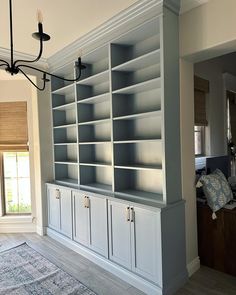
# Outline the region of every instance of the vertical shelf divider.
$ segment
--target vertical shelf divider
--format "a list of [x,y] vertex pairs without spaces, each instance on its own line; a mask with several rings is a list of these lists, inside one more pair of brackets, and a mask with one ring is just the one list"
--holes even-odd
[[114,143],[113,126],[113,105],[112,88],[112,51],[111,53],[112,47],[110,42],[109,44],[109,79],[110,87],[110,112],[111,130],[111,152],[112,160],[111,158],[112,170],[112,191],[114,194],[115,190],[115,170],[114,165],[115,167],[114,158]]
[[[78,185],[80,185],[80,173],[79,164],[80,160],[79,156],[80,158],[79,151],[79,132],[78,123],[79,121],[78,114],[79,116],[78,111],[78,106],[77,101],[78,101],[77,97],[77,93],[76,82],[74,82],[74,86],[75,100],[75,106],[76,110],[75,108],[76,116],[76,127],[77,143],[76,147],[77,155],[77,162],[78,178]],[[74,68],[74,76],[76,79],[76,68]]]

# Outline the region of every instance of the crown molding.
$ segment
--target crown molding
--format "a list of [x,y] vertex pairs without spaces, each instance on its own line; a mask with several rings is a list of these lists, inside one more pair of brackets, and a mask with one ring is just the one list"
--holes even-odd
[[163,3],[165,7],[166,7],[176,14],[179,15],[180,9],[180,0],[163,0]]
[[78,56],[77,54],[79,49],[83,49],[83,53],[89,52],[97,47],[104,45],[116,38],[120,35],[135,27],[144,22],[156,16],[159,16],[163,14],[163,6],[169,9],[178,14],[180,6],[179,0],[140,0],[126,9],[122,11],[101,25],[62,49],[47,59],[50,69],[54,71],[65,65],[73,62],[77,60]]
[[[36,58],[36,56],[29,54],[23,53],[18,51],[14,51],[14,59],[28,60],[32,60]],[[10,49],[5,48],[1,47],[0,48],[0,58],[5,60],[10,61],[10,58],[11,54]],[[46,58],[42,58],[37,62],[34,64],[38,66],[43,68],[48,66],[47,60]]]

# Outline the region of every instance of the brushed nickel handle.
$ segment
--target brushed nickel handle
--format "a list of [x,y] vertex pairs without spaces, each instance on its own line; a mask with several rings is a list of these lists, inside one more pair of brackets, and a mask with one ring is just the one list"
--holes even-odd
[[87,208],[86,205],[87,207],[86,202],[86,198],[88,197],[84,196],[83,205],[84,203],[84,208]]
[[90,198],[89,197],[85,197],[87,198],[86,201],[86,205],[87,207],[85,208],[90,208]]
[[60,191],[61,190],[57,189],[55,191],[55,197],[56,199],[60,199]]
[[130,207],[126,207],[126,221],[129,222],[130,220]]
[[131,220],[129,221],[134,222],[135,215],[134,208],[131,208]]

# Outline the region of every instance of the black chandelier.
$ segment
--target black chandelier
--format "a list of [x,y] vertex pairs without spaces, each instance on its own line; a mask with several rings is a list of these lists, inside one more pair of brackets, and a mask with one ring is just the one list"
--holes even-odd
[[[5,70],[12,75],[18,74],[19,72],[23,74],[38,90],[42,91],[45,89],[46,83],[50,81],[48,77],[51,76],[65,81],[72,82],[78,81],[80,79],[82,70],[87,67],[81,63],[81,57],[78,57],[78,61],[75,64],[77,76],[75,79],[67,79],[37,68],[27,64],[37,62],[41,58],[43,50],[43,42],[50,40],[50,36],[43,32],[43,20],[41,12],[38,9],[38,32],[33,33],[32,35],[35,39],[40,41],[40,47],[38,57],[32,60],[14,60],[13,32],[12,11],[12,0],[9,0],[10,22],[10,63],[4,60],[0,59],[0,67],[5,67]],[[38,72],[42,73],[42,79],[43,83],[41,87],[37,86],[24,71],[23,68],[34,70]]]

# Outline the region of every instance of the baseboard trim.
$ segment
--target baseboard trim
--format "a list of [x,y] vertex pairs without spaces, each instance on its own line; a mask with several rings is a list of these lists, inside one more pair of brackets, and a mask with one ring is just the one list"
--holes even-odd
[[161,287],[153,284],[132,273],[113,263],[92,251],[81,245],[77,243],[49,228],[47,228],[47,235],[52,238],[59,242],[81,255],[102,267],[116,276],[144,292],[150,295],[163,295]]
[[14,223],[1,223],[0,228],[0,233],[34,233],[36,232],[36,228],[35,224],[31,223],[22,223],[18,224]]
[[191,277],[198,269],[199,271],[200,265],[200,260],[198,255],[197,257],[190,262],[187,266],[188,276]]
[[45,227],[41,226],[36,226],[36,233],[41,236],[43,236],[47,234],[47,228],[44,226]]
[[172,283],[168,283],[168,286],[164,288],[163,295],[171,295],[176,293],[188,280],[188,275],[187,270],[181,273],[170,282]]

